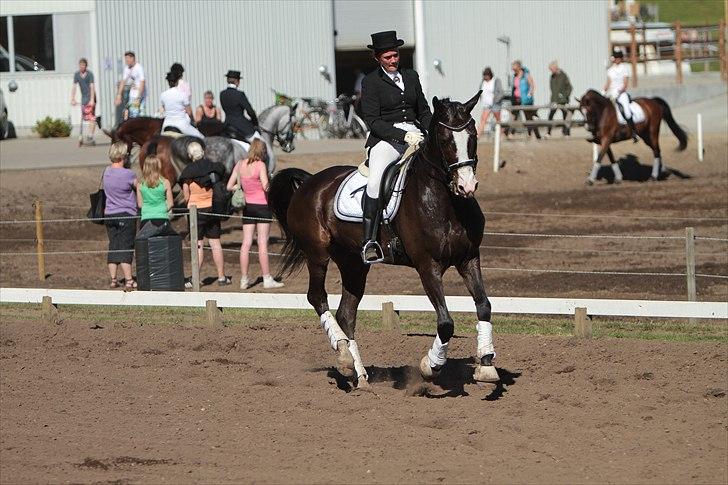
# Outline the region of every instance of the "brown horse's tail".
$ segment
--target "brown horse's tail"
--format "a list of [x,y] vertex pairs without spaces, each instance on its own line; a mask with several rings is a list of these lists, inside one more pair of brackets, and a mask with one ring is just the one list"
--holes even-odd
[[268,204],[279,223],[286,238],[282,251],[282,265],[276,277],[281,277],[291,274],[300,268],[305,260],[305,255],[299,243],[289,229],[287,213],[292,197],[301,185],[311,174],[302,169],[294,168],[288,168],[279,172],[270,180],[268,192]]
[[662,107],[663,111],[662,119],[666,122],[673,133],[678,138],[679,142],[678,151],[682,151],[687,147],[688,141],[688,135],[677,123],[673,117],[671,110],[667,102],[663,99],[659,97],[651,98],[658,103]]

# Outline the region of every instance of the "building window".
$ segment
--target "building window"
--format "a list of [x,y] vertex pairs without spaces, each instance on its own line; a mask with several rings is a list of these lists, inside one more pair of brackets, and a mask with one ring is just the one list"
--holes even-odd
[[7,17],[3,15],[0,19],[0,72],[9,72],[9,65],[10,67],[8,49],[9,47],[8,40]]
[[55,66],[53,34],[53,20],[52,15],[29,15],[25,16],[12,16],[14,37],[15,57],[15,66],[17,71],[31,71],[54,70]]

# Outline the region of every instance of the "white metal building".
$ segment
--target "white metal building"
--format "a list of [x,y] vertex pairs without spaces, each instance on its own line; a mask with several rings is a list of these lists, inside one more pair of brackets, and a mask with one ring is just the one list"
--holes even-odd
[[[95,76],[98,93],[98,111],[107,127],[115,118],[114,93],[123,65],[123,52],[133,50],[147,73],[148,113],[155,113],[160,93],[166,88],[165,74],[173,62],[181,62],[193,91],[193,104],[198,104],[207,88],[217,93],[225,87],[224,73],[230,68],[244,72],[241,84],[257,111],[274,103],[272,88],[295,96],[332,98],[340,91],[352,92],[355,69],[369,71],[375,67],[366,47],[373,31],[395,29],[406,42],[403,51],[403,64],[417,67],[428,95],[464,100],[476,93],[484,66],[489,65],[506,86],[509,61],[520,58],[536,78],[536,103],[548,102],[548,62],[556,58],[571,78],[575,95],[602,83],[608,52],[608,0],[577,2],[565,0],[547,2],[464,0],[296,0],[195,2],[191,1],[123,0],[5,0],[0,3],[0,83],[11,118],[20,133],[46,115],[79,121],[78,109],[70,106],[71,81],[80,57],[86,57]],[[19,85],[17,91],[10,93],[7,88],[12,79]],[[321,75],[322,65],[329,75]]]

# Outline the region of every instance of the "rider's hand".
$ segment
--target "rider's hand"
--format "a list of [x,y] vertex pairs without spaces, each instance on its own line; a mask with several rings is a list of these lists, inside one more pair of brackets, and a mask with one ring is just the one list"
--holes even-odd
[[417,146],[424,141],[424,136],[419,132],[407,132],[404,137],[404,141],[411,146]]
[[122,99],[121,95],[117,95],[115,98],[115,105],[117,106],[121,105]]
[[72,106],[76,106],[77,105],[77,101],[75,99],[71,99],[71,104]]

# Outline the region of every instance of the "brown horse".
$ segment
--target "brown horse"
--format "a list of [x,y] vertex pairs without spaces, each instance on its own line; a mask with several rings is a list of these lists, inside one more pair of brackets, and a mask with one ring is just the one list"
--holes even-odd
[[[613,102],[594,90],[589,89],[580,100],[580,108],[586,119],[586,127],[591,133],[593,142],[599,144],[599,154],[593,165],[592,171],[587,180],[587,184],[591,185],[595,182],[601,162],[605,154],[609,157],[615,176],[615,182],[620,183],[622,179],[622,175],[611,150],[610,144],[631,138],[631,129],[626,125],[620,125],[618,121],[617,110]],[[688,137],[684,130],[677,124],[666,101],[659,97],[651,98],[635,98],[634,101],[639,104],[645,114],[645,121],[636,124],[637,135],[653,150],[654,158],[651,180],[658,180],[665,169],[661,159],[661,153],[659,143],[659,133],[662,119],[666,122],[673,133],[679,140],[678,150],[682,151],[687,147]]]
[[136,118],[130,118],[124,121],[107,133],[110,137],[113,143],[120,141],[127,143],[127,157],[130,156],[133,145],[136,144],[141,147],[154,136],[160,133],[164,119],[151,117],[138,117]]
[[[470,114],[479,99],[480,93],[464,104],[433,98],[434,112],[425,143],[412,159],[398,212],[393,221],[380,231],[379,239],[384,247],[399,245],[406,255],[398,261],[390,252],[388,263],[407,265],[417,270],[426,293],[437,312],[437,335],[431,349],[420,361],[420,370],[424,378],[434,378],[446,361],[448,344],[454,332],[454,325],[446,305],[442,276],[449,267],[456,266],[475,302],[478,319],[477,365],[474,377],[476,381],[498,382],[498,374],[492,362],[495,354],[492,341],[491,307],[485,292],[480,263],[479,247],[483,236],[485,218],[473,194],[476,189],[475,170],[477,164],[475,123]],[[338,187],[355,167],[335,166],[312,175],[300,169],[286,169],[278,173],[270,182],[269,203],[287,237],[281,274],[289,273],[306,263],[309,275],[308,300],[319,315],[321,324],[337,357],[339,373],[347,377],[357,376],[358,386],[366,388],[368,376],[354,338],[357,309],[364,292],[369,266],[363,263],[360,255],[362,228],[360,224],[339,221],[334,212],[334,198]],[[329,260],[333,260],[339,268],[342,281],[342,298],[335,317],[330,313],[325,288],[325,278]]]

